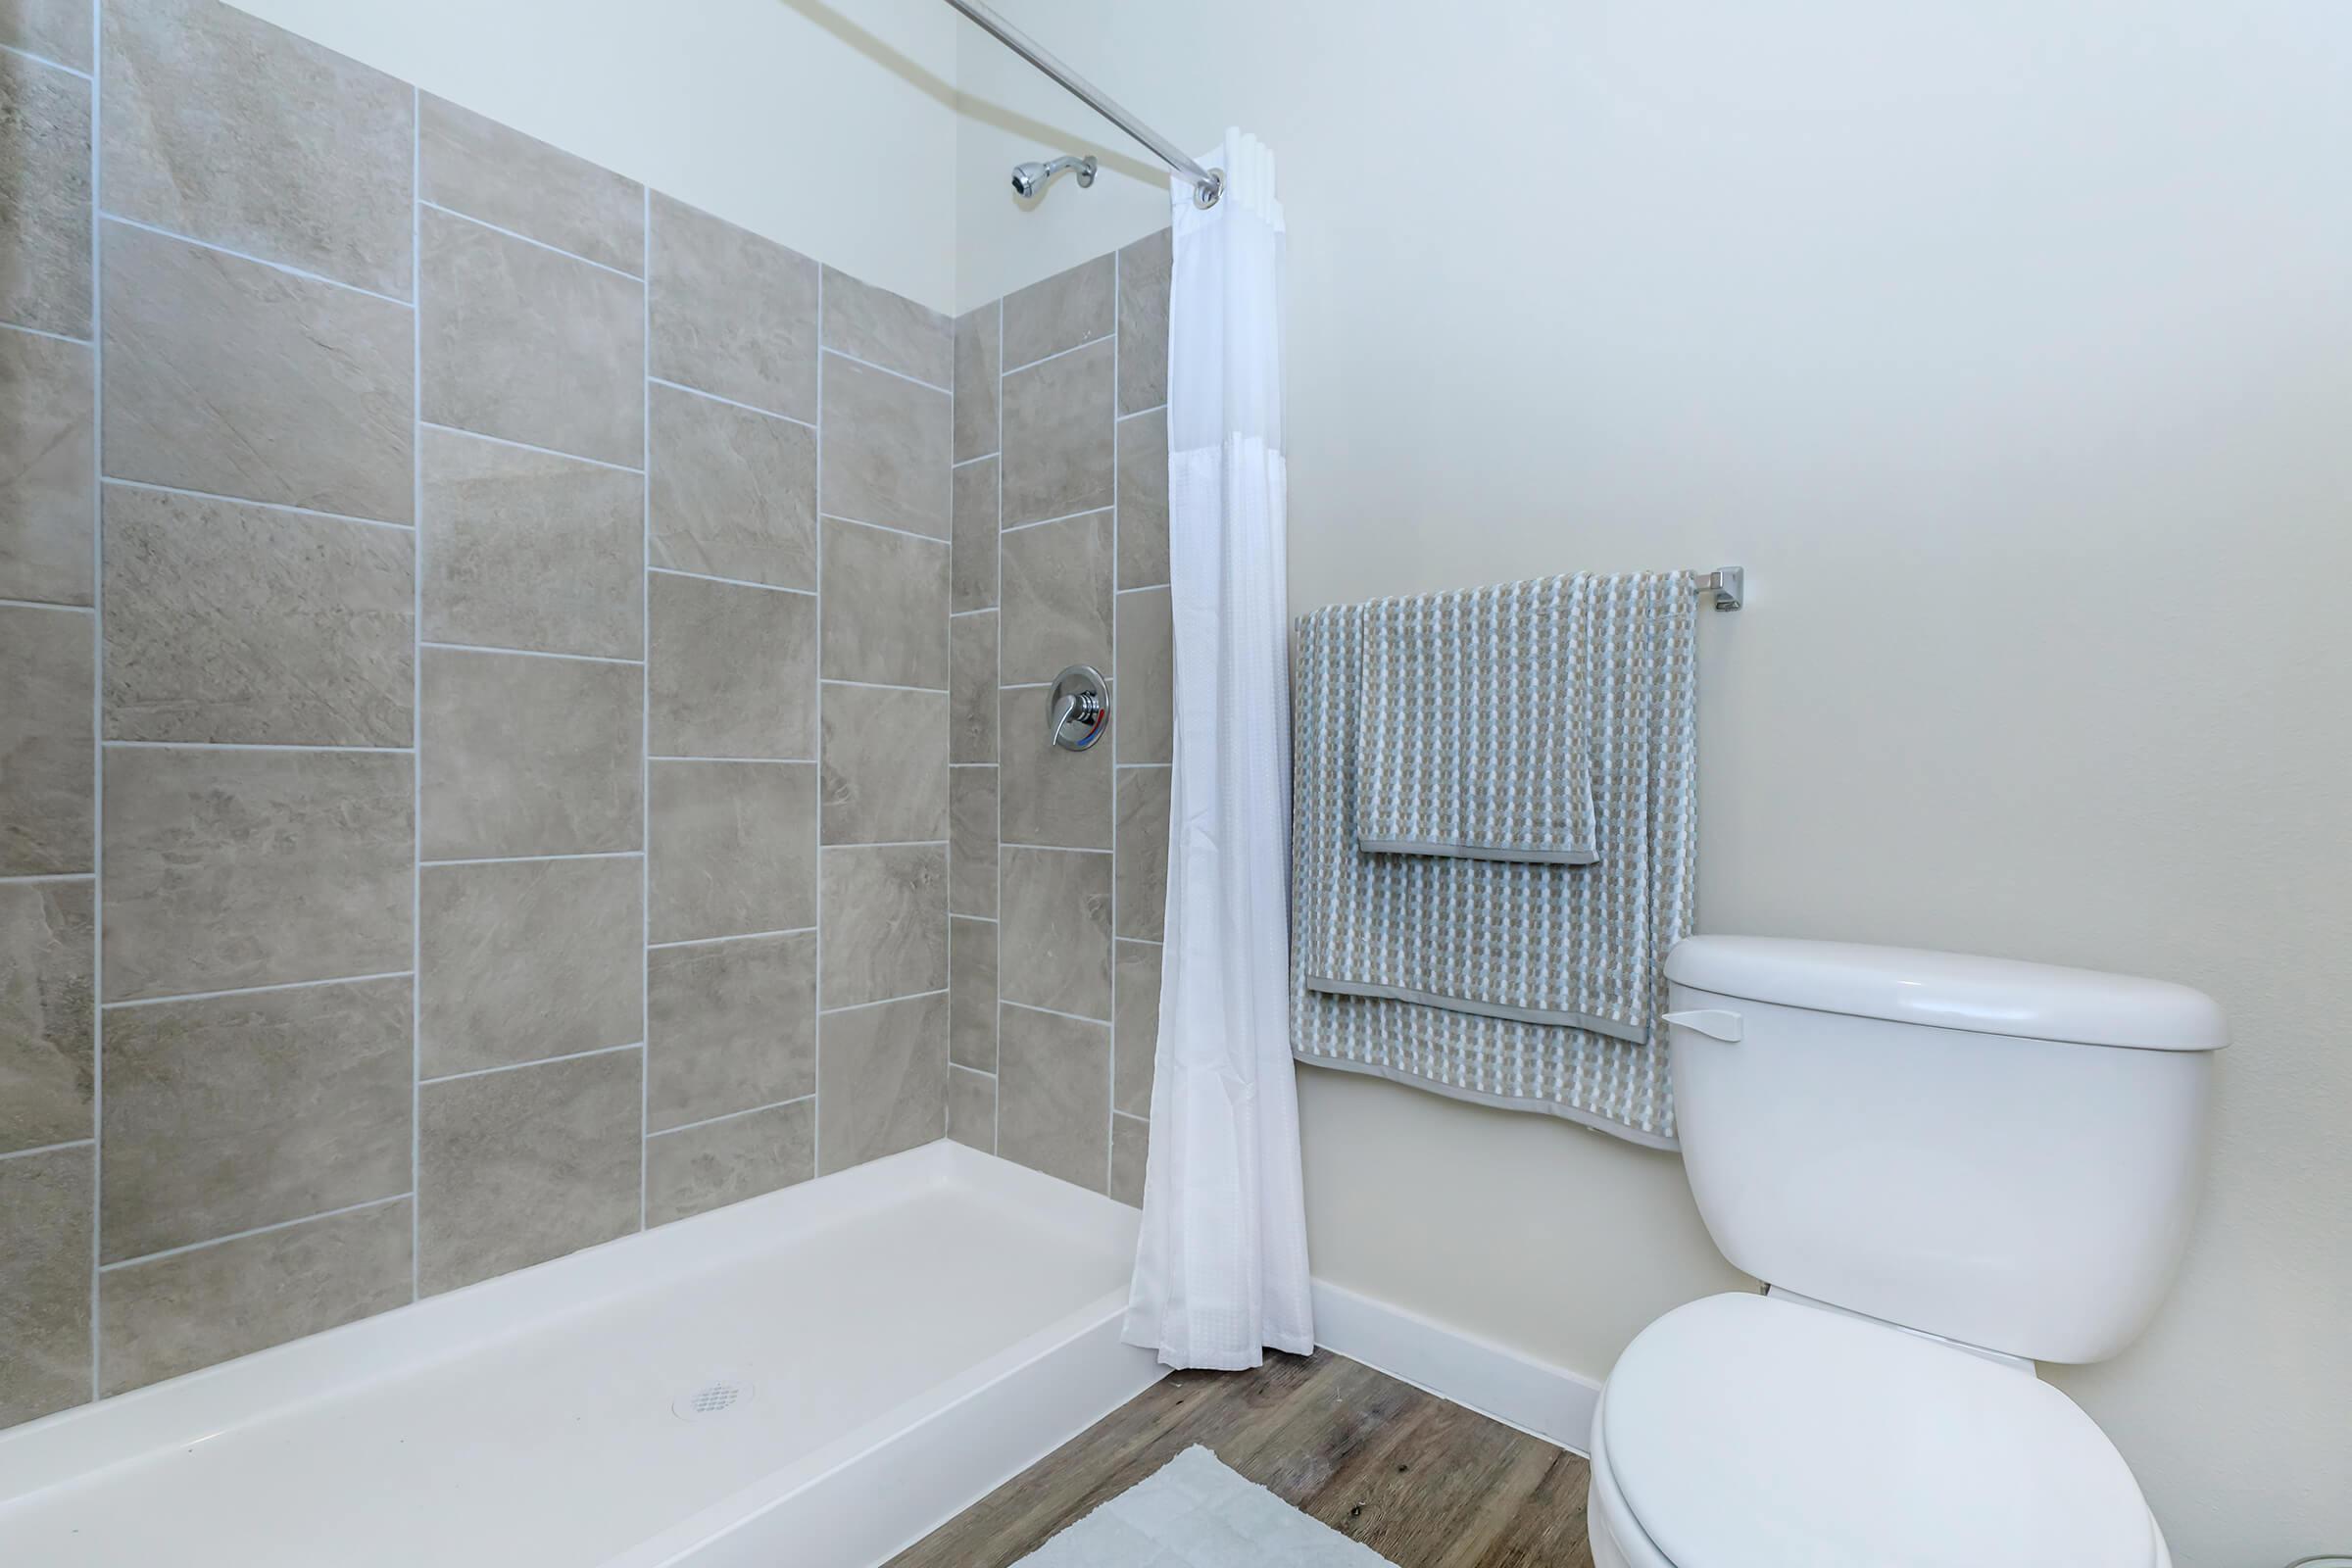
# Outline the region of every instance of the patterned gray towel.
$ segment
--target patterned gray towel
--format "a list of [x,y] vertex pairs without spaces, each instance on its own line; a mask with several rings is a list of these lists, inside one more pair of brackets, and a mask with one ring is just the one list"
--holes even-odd
[[1480,1102],[1551,1112],[1649,1145],[1673,1147],[1674,1123],[1662,1029],[1664,954],[1691,927],[1695,828],[1695,595],[1688,572],[1593,578],[1590,611],[1590,731],[1597,860],[1585,866],[1362,853],[1355,842],[1358,737],[1368,607],[1330,607],[1300,619],[1295,664],[1293,1045],[1301,1060],[1383,1075]]
[[1370,852],[1573,864],[1595,859],[1590,758],[1586,746],[1588,676],[1587,612],[1596,579],[1580,574],[1378,602],[1366,607],[1365,660],[1356,766],[1356,845]]

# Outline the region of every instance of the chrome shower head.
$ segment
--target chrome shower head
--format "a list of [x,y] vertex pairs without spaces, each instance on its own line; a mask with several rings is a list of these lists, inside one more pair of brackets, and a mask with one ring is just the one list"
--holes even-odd
[[1036,196],[1054,175],[1065,170],[1074,170],[1080,187],[1091,187],[1096,175],[1098,165],[1094,157],[1063,156],[1047,163],[1024,163],[1016,166],[1011,174],[1012,187],[1018,196],[1024,199]]

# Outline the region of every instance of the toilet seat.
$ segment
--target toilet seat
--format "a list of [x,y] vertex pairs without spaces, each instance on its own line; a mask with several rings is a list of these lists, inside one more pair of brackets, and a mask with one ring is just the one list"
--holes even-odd
[[1980,1568],[1985,1562],[2074,1568],[2150,1568],[2166,1560],[2152,1517],[2123,1458],[2079,1406],[2027,1372],[1884,1324],[1771,1297],[1727,1294],[1678,1307],[1639,1335],[1611,1374],[1594,1423],[1593,1532],[1614,1531],[1623,1559],[1678,1568]]

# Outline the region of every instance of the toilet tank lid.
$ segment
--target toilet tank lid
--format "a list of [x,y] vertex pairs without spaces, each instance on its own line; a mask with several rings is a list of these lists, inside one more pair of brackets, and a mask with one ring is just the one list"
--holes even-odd
[[2218,1004],[2200,991],[2168,982],[2009,959],[1868,945],[1740,936],[1695,936],[1679,943],[1666,958],[1665,973],[1676,983],[1733,998],[1948,1029],[2093,1045],[2175,1051],[2215,1051],[2229,1044],[2226,1020]]

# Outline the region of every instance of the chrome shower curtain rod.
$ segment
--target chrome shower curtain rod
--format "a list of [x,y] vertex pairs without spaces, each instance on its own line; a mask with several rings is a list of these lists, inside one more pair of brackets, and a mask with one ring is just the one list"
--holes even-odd
[[1204,209],[1214,206],[1222,191],[1223,172],[1204,168],[1138,120],[979,0],[946,0],[947,4],[997,38],[1003,44],[1149,149],[1173,170],[1193,177],[1196,206]]

